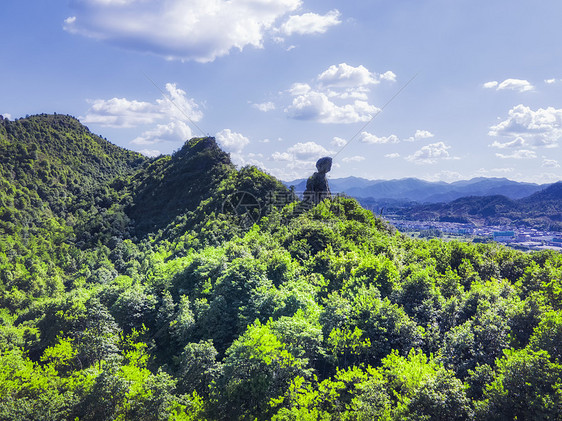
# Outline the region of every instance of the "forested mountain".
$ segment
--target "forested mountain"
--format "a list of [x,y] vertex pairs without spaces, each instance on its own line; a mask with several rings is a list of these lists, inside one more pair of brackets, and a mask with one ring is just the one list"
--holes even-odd
[[175,155],[148,159],[115,146],[92,134],[73,117],[42,115],[0,123],[0,419],[13,420],[419,420],[560,419],[562,415],[562,315],[562,255],[552,252],[527,254],[495,245],[408,239],[350,198],[328,199],[312,208],[301,203],[278,181],[252,166],[237,170],[212,138],[191,139]]
[[[25,213],[31,224],[33,220],[41,219],[32,212],[46,213],[52,216],[65,217],[82,204],[99,201],[95,198],[105,194],[113,180],[129,176],[147,160],[139,154],[120,148],[93,134],[77,120],[71,117],[58,115],[40,115],[14,121],[0,119],[0,153],[2,190],[0,198],[5,221],[26,219]],[[6,213],[11,211],[16,212],[12,217]]]
[[453,201],[449,203],[443,203],[396,208],[391,211],[407,219],[470,222],[479,225],[498,225],[505,224],[537,228],[543,230],[562,231],[562,182],[557,182],[527,197],[517,200],[510,199],[502,195],[465,197]]

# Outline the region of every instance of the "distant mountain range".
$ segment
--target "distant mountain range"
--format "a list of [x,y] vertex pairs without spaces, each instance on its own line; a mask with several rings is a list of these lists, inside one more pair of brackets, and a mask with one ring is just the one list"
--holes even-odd
[[[371,180],[355,177],[347,177],[348,178],[330,179],[329,181],[332,192],[344,193],[355,198],[364,199],[366,203],[375,201],[386,204],[405,204],[413,202],[424,203],[432,203],[449,202],[466,196],[484,196],[503,195],[511,199],[520,199],[531,195],[549,186],[530,183],[518,182],[503,178],[487,178],[481,177],[468,180],[449,183],[443,182],[433,182],[412,178],[388,180]],[[288,186],[295,185],[295,191],[300,192],[304,191],[306,187],[306,179],[299,179],[283,183]]]
[[[357,198],[364,207],[378,213],[390,214],[406,219],[415,220],[469,223],[477,225],[507,225],[526,226],[545,230],[562,231],[562,182],[542,185],[512,181],[505,178],[478,178],[450,183],[442,182],[431,182],[413,178],[394,180],[370,180],[354,177],[329,180],[331,191],[335,193],[342,193]],[[284,183],[289,186],[294,185],[296,192],[305,191],[306,179]]]
[[419,205],[390,209],[388,211],[405,219],[426,220],[473,223],[477,225],[505,225],[526,226],[544,230],[557,231],[562,231],[562,182],[557,182],[544,189],[524,198],[514,200],[502,195],[484,196],[473,196],[460,198],[448,203],[443,203]]

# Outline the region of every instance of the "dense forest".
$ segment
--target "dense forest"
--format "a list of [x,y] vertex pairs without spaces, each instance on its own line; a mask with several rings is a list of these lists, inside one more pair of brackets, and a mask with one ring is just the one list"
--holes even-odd
[[236,168],[212,138],[191,139],[173,155],[149,159],[116,146],[94,134],[69,115],[37,115],[0,124],[0,420],[533,420],[562,419],[562,254],[554,252],[522,253],[499,245],[416,240],[403,235],[350,198],[338,197],[307,207],[276,179],[254,167]]

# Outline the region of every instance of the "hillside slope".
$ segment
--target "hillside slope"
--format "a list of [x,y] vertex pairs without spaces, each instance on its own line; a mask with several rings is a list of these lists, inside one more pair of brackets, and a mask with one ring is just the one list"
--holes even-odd
[[229,155],[219,148],[214,138],[194,138],[186,142],[182,148],[171,156],[161,157],[139,172],[131,179],[129,189],[132,200],[126,214],[134,220],[138,235],[146,234],[163,229],[178,217],[184,220],[184,228],[188,229],[197,223],[201,223],[210,214],[217,215],[223,212],[223,207],[229,196],[239,192],[246,192],[248,197],[256,200],[256,212],[265,214],[269,195],[275,192],[284,193],[289,192],[279,181],[255,168],[249,167],[237,171],[231,162]]
[[[242,229],[236,221],[241,215],[222,212],[222,205],[229,196],[240,190],[250,192],[258,201],[259,218],[266,214],[268,192],[287,193],[287,189],[272,177],[252,167],[235,170],[227,154],[220,150],[213,138],[193,139],[174,155],[151,159],[116,146],[92,133],[75,118],[69,116],[44,114],[12,121],[0,120],[0,187],[0,252],[4,253],[0,270],[0,279],[8,280],[0,286],[0,304],[12,308],[28,305],[29,300],[56,293],[72,284],[74,278],[91,279],[103,273],[111,278],[110,250],[121,244],[150,236],[174,240],[180,237],[195,241],[188,248],[200,243],[217,242],[230,237]],[[93,255],[99,255],[97,263],[86,270]],[[79,274],[82,267],[87,275]]]
[[55,214],[64,215],[66,207],[108,185],[117,177],[126,177],[132,175],[147,159],[137,153],[120,148],[93,134],[75,118],[63,115],[39,115],[13,121],[0,119],[0,176],[3,183],[2,192],[10,204],[17,195],[38,197],[42,202],[46,202]]
[[[100,146],[95,152],[80,152],[72,143],[51,147],[46,140],[39,158],[62,166],[43,175],[25,140],[14,136],[0,145],[3,202],[0,235],[0,419],[13,420],[355,420],[359,419],[418,420],[558,419],[562,403],[562,355],[559,345],[562,334],[562,254],[551,252],[527,254],[493,244],[409,240],[350,198],[336,198],[305,208],[276,179],[252,167],[236,170],[212,138],[192,139],[174,156],[148,160],[104,143],[68,117],[61,118],[72,127],[55,128],[61,116],[36,116],[13,123],[24,128],[29,119],[55,139],[79,136]],[[21,132],[33,139],[48,139],[32,128]],[[73,152],[86,161],[88,170],[74,164]],[[68,179],[89,182],[80,191]],[[29,174],[24,184],[17,180],[17,172]],[[54,189],[46,197],[35,186]],[[5,150],[20,151],[14,160]],[[494,206],[510,205],[500,197]]]

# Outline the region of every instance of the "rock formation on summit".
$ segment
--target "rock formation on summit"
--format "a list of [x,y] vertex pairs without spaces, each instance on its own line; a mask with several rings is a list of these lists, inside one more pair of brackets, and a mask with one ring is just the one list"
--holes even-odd
[[306,186],[306,190],[304,193],[304,200],[317,204],[326,198],[331,196],[328,181],[325,174],[331,170],[332,162],[332,157],[322,157],[316,163],[316,167],[318,171],[308,178]]

